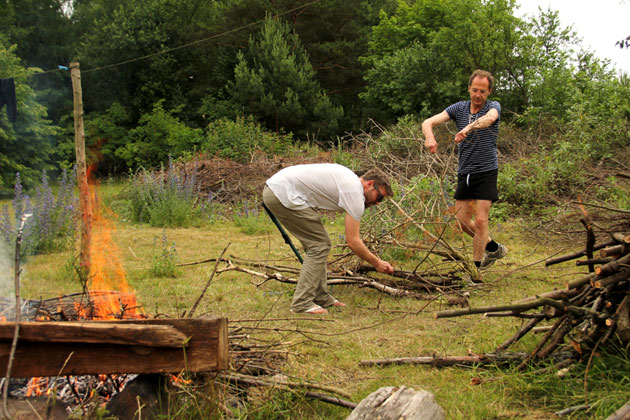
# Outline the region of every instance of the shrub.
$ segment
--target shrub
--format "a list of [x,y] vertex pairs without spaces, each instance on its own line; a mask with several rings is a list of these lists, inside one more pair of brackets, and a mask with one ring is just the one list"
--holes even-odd
[[268,155],[285,153],[293,143],[293,137],[289,134],[272,133],[267,131],[250,116],[246,118],[239,117],[235,122],[225,118],[211,122],[208,126],[205,139],[202,145],[202,151],[225,158],[244,163],[251,161],[253,155],[258,149]]
[[576,191],[585,185],[589,177],[588,170],[589,157],[583,146],[563,140],[559,140],[553,151],[542,150],[527,158],[522,159],[517,162],[504,164],[499,171],[498,182],[501,199],[524,209],[554,203],[557,197],[574,195]]
[[198,148],[203,139],[202,130],[188,127],[174,115],[177,111],[163,110],[163,101],[157,101],[151,113],[142,116],[137,127],[129,131],[126,144],[116,150],[116,156],[124,160],[129,168],[148,167],[156,167],[171,157],[181,157],[188,151]]
[[158,253],[153,256],[151,271],[152,275],[159,277],[176,277],[176,267],[177,257],[176,244],[173,242],[169,242],[165,231],[164,230],[162,237]]
[[57,195],[54,194],[50,186],[45,172],[42,173],[41,184],[35,189],[35,196],[33,200],[23,193],[19,172],[16,176],[13,204],[14,216],[9,215],[9,208],[6,204],[3,208],[0,224],[0,230],[6,243],[10,245],[14,244],[22,214],[29,213],[33,215],[27,221],[23,231],[22,244],[23,255],[30,255],[50,252],[65,249],[73,242],[77,229],[78,215],[78,200],[73,194],[75,176],[70,177],[64,169],[59,183]]
[[168,168],[162,167],[158,172],[150,172],[143,169],[131,179],[130,208],[130,216],[132,221],[138,223],[147,223],[152,226],[163,227],[184,227],[189,226],[201,216],[200,209],[196,204],[198,188],[196,184],[196,174],[186,177],[178,173],[173,164],[172,159],[169,159]]
[[576,75],[576,82],[579,86],[567,107],[566,116],[567,138],[580,148],[593,160],[613,157],[616,152],[630,145],[630,76],[623,74],[614,78],[613,73],[595,61],[585,60],[580,70]]
[[255,204],[254,207],[250,207],[248,201],[244,201],[240,210],[237,210],[234,216],[234,222],[240,229],[244,233],[248,235],[255,235],[270,232],[271,230],[272,223],[265,214],[261,213]]
[[515,163],[508,163],[502,166],[498,175],[498,182],[501,199],[503,201],[514,204],[521,208],[529,208],[547,203],[554,194],[553,187],[553,174],[547,169],[548,167],[542,162],[546,162],[550,159],[539,156]]

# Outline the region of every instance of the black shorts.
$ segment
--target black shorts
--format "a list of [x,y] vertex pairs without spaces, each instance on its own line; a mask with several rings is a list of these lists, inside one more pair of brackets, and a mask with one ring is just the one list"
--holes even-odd
[[476,199],[489,200],[493,202],[498,200],[498,195],[497,180],[498,170],[489,171],[471,174],[459,174],[458,177],[457,187],[454,196],[456,200]]

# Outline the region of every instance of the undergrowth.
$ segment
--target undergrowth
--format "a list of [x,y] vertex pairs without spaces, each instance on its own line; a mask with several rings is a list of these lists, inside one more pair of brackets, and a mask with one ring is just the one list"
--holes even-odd
[[40,185],[36,187],[32,199],[22,188],[19,172],[16,174],[16,178],[12,203],[3,205],[0,217],[0,232],[5,243],[12,249],[15,245],[17,231],[21,224],[22,215],[29,215],[23,228],[21,251],[22,256],[53,252],[68,249],[74,242],[78,226],[78,199],[74,196],[75,176],[64,170],[55,191],[49,183],[47,175],[43,171]]
[[147,223],[152,226],[161,227],[190,226],[191,221],[197,217],[195,190],[195,177],[186,178],[176,172],[171,159],[166,170],[162,167],[160,171],[154,172],[143,170],[131,178],[130,207],[131,220],[140,223]]
[[[596,418],[606,418],[630,399],[630,357],[627,349],[610,346],[596,353],[589,365],[586,360],[556,372],[553,368],[548,373],[539,373],[540,365],[531,366],[524,371],[519,371],[514,368],[497,369],[487,373],[500,380],[494,383],[495,391],[507,394],[524,410],[534,407],[555,412],[575,407],[575,411],[564,416],[565,419],[586,420]],[[553,367],[550,362],[546,367]]]

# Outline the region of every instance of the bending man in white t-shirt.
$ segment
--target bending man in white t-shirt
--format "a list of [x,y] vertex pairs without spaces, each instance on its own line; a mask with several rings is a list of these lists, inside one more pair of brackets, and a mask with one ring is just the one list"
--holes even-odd
[[291,311],[315,314],[325,314],[327,306],[346,306],[328,293],[326,272],[327,260],[331,247],[331,241],[321,221],[321,216],[316,209],[345,212],[345,231],[347,244],[355,254],[375,267],[378,272],[393,273],[393,267],[368,250],[360,237],[360,219],[366,207],[380,203],[384,198],[393,195],[391,187],[383,174],[375,170],[370,170],[360,177],[349,169],[341,165],[324,163],[299,165],[284,168],[267,180],[263,193],[263,201],[287,230],[291,232],[302,244],[306,251],[306,255],[299,277],[291,307]]

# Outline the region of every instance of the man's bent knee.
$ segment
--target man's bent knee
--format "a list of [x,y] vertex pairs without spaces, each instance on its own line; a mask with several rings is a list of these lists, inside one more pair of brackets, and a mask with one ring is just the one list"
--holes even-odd
[[322,242],[309,246],[306,250],[307,255],[311,257],[327,257],[331,250],[332,246],[330,242]]

